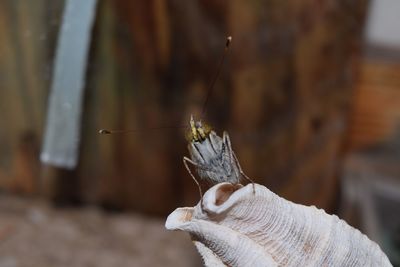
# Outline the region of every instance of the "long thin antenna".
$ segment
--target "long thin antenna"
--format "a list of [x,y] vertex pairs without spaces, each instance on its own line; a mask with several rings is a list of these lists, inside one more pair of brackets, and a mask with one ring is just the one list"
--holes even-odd
[[[226,54],[232,39],[231,35],[226,38],[226,41],[223,53],[219,63],[218,68],[216,74],[210,84],[208,88],[207,94],[203,105],[201,116],[201,118],[205,116],[206,110],[207,105],[212,94],[213,89],[222,69]],[[112,134],[116,134],[137,133],[144,132],[150,130],[171,129],[187,128],[189,126],[185,125],[180,125],[182,126],[170,126],[152,127],[144,129],[138,130],[117,130],[101,129],[97,132],[100,134],[108,135]]]
[[111,134],[117,134],[136,133],[142,133],[147,131],[165,129],[172,129],[187,128],[187,126],[186,125],[183,125],[179,126],[168,126],[152,127],[144,129],[136,130],[117,130],[101,129],[97,132],[100,134],[108,135]]
[[205,101],[203,105],[201,116],[203,118],[206,112],[207,105],[212,94],[213,89],[216,82],[219,76],[222,69],[225,58],[226,55],[230,44],[232,40],[232,37],[230,36],[229,35],[226,39],[226,41],[223,53],[217,70],[216,74],[210,84],[208,90]]

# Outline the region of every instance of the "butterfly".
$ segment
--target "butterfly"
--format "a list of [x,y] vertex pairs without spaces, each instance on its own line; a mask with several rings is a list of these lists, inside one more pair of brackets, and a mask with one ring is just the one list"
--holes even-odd
[[[201,208],[203,208],[203,196],[200,182],[205,182],[210,185],[212,185],[223,182],[227,182],[235,185],[240,183],[241,176],[253,184],[253,190],[255,189],[253,180],[248,177],[243,171],[236,155],[232,148],[231,142],[228,133],[224,130],[222,137],[216,134],[209,125],[203,124],[201,120],[195,121],[192,115],[189,121],[187,136],[188,146],[190,157],[183,157],[183,162],[186,169],[197,185],[199,190],[201,201]],[[204,116],[207,103],[211,95],[212,90],[221,70],[223,65],[226,53],[232,40],[230,35],[226,40],[224,51],[216,74],[210,85],[206,99],[203,105],[202,117]],[[101,129],[98,133],[102,134],[125,133],[136,131],[125,131]],[[196,171],[200,178],[200,181],[195,176],[188,165],[190,164],[195,167]]]

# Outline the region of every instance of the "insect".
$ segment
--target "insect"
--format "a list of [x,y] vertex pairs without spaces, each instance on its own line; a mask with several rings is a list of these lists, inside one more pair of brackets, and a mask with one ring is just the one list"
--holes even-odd
[[[189,164],[195,167],[200,179],[212,185],[223,182],[228,182],[234,184],[239,184],[242,176],[253,184],[253,191],[255,190],[254,183],[242,170],[236,155],[233,151],[228,133],[224,130],[222,138],[215,133],[208,124],[203,124],[201,120],[195,121],[192,115],[190,118],[187,137],[189,143],[188,146],[190,157],[183,157],[183,162],[185,167],[197,185],[199,190],[201,201],[201,207],[203,210],[203,197],[201,185],[190,169]],[[232,39],[229,35],[226,40],[225,48],[216,74],[210,85],[203,107],[202,114],[202,118],[206,110],[207,103],[211,95],[212,90],[222,68],[227,51]],[[103,129],[98,132],[102,134],[125,133],[134,132],[136,131],[115,131]]]
[[242,176],[250,182],[253,183],[253,191],[255,190],[253,181],[244,173],[232,148],[230,139],[228,133],[224,130],[222,138],[215,133],[207,124],[203,125],[201,121],[194,121],[193,116],[190,117],[190,129],[188,135],[188,148],[191,159],[187,157],[183,157],[183,162],[187,170],[198,186],[201,199],[201,208],[203,209],[202,193],[201,186],[189,167],[189,163],[196,167],[196,170],[201,179],[213,184],[224,182],[228,182],[232,184],[239,184],[241,176]]

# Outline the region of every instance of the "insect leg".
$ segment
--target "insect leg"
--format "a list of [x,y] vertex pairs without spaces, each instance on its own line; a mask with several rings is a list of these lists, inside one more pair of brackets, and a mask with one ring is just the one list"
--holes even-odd
[[197,185],[198,187],[201,199],[201,208],[203,211],[203,196],[201,187],[199,183],[191,171],[191,169],[189,167],[188,163],[190,163],[194,166],[199,168],[202,167],[197,164],[197,163],[186,157],[183,157],[183,162],[188,172],[191,176]]
[[253,180],[244,173],[242,169],[240,164],[236,155],[233,151],[232,149],[232,154],[239,169],[240,174],[244,177],[250,182],[252,183],[253,187],[253,193],[255,193],[255,184]]

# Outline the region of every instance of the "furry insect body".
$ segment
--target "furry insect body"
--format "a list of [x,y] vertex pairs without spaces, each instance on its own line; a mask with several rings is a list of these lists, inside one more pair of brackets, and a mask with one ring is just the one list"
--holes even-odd
[[252,183],[254,183],[242,170],[238,160],[232,148],[230,139],[228,133],[224,131],[222,138],[212,131],[210,127],[204,128],[203,124],[199,121],[195,122],[192,116],[190,122],[189,141],[188,148],[191,159],[184,157],[183,161],[189,173],[199,187],[200,196],[202,201],[202,195],[200,183],[193,174],[190,169],[188,163],[189,163],[196,167],[197,173],[202,181],[204,181],[210,185],[214,185],[223,182],[228,182],[232,184],[239,184],[241,176],[242,176]]
[[213,131],[212,130],[205,140],[201,141],[190,142],[188,146],[191,160],[197,164],[196,169],[198,174],[202,180],[204,180],[213,185],[222,182],[229,182],[233,184],[239,183],[240,179],[240,175],[238,165],[233,154],[228,134],[225,131],[222,138]]

